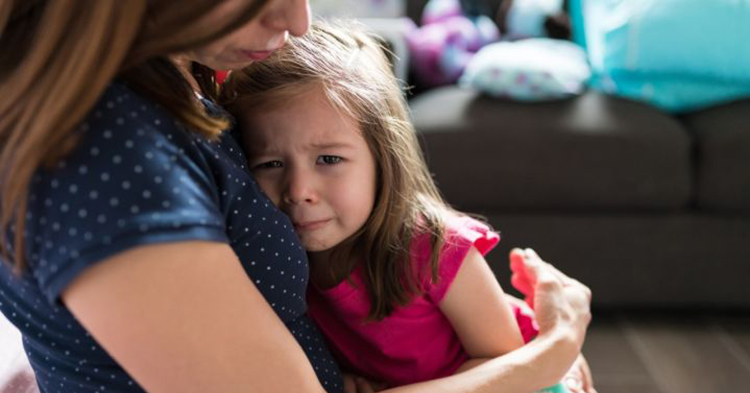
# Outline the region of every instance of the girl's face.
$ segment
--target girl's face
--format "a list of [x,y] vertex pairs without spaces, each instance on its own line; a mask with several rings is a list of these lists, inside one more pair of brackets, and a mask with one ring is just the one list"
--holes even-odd
[[[217,70],[235,70],[243,68],[256,61],[265,59],[275,51],[283,46],[289,34],[299,37],[308,31],[310,24],[310,12],[308,0],[270,0],[257,16],[243,26],[223,37],[204,46],[183,54],[188,59],[197,62]],[[239,10],[249,0],[227,0],[204,19],[206,23],[213,23],[228,17]]]
[[280,108],[240,118],[251,168],[259,184],[272,201],[290,217],[304,247],[312,252],[329,250],[351,236],[365,224],[374,206],[376,190],[376,162],[355,120],[337,111],[330,103],[321,89],[317,87],[295,97]]

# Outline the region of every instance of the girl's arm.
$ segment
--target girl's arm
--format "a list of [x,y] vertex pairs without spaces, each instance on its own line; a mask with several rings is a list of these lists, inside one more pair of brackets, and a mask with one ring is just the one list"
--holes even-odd
[[67,307],[111,356],[146,390],[153,393],[186,392],[323,392],[311,365],[295,340],[247,276],[229,245],[209,242],[192,241],[138,247],[118,254],[84,271],[63,293],[62,298]]
[[438,306],[451,323],[468,355],[473,359],[484,359],[498,357],[521,347],[524,343],[514,315],[504,293],[481,253],[476,248],[471,247],[448,290]]

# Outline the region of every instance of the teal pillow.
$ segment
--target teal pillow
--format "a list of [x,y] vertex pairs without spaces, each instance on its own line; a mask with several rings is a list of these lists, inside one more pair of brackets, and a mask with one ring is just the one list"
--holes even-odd
[[491,96],[526,101],[533,101],[559,99],[582,93],[585,88],[585,84],[590,76],[590,70],[583,50],[572,42],[545,38],[534,38],[510,42],[500,42],[491,44],[481,48],[468,63],[460,79],[459,84],[477,89]]
[[591,85],[595,89],[646,101],[667,110],[677,112],[691,110],[750,95],[750,5],[750,0],[670,0],[648,1],[622,0],[571,0],[571,12],[575,40],[584,42],[594,76]]
[[571,25],[571,40],[583,48],[586,49],[585,34],[583,21],[582,2],[585,0],[569,0],[568,5],[568,13]]
[[661,75],[654,73],[644,74],[616,71],[606,75],[595,75],[590,79],[590,88],[597,90],[636,100],[644,101],[668,112],[677,113],[691,111],[743,98],[750,97],[750,89],[747,84],[736,84],[731,82],[684,76],[676,77],[672,75]]

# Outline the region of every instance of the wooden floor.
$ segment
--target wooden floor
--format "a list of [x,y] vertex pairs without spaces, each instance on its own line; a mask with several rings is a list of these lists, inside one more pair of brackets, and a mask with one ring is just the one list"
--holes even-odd
[[750,393],[750,313],[724,312],[682,312],[678,313],[652,312],[596,312],[583,351],[591,366],[597,390],[602,393]]
[[[750,313],[706,312],[682,312],[678,313],[652,312],[596,312],[584,348],[595,378],[595,386],[600,393],[741,393],[750,392]],[[0,316],[0,355],[0,393],[30,392],[31,375],[18,375],[18,371],[25,363],[20,347],[20,335]]]

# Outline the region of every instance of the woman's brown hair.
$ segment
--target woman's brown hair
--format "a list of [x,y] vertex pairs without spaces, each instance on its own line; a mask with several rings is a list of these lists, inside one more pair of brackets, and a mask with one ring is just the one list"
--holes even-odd
[[414,129],[410,122],[402,89],[393,74],[384,49],[377,40],[364,32],[361,27],[351,22],[316,22],[304,37],[290,39],[282,49],[263,62],[254,63],[242,71],[232,72],[221,89],[219,103],[236,116],[241,117],[280,105],[305,88],[321,88],[334,107],[355,119],[375,159],[377,170],[376,204],[364,227],[335,249],[336,258],[343,258],[349,265],[347,271],[352,271],[358,259],[352,258],[351,251],[365,257],[364,281],[371,300],[369,319],[378,320],[387,316],[399,305],[406,305],[420,290],[424,272],[416,271],[410,262],[410,246],[415,235],[428,234],[432,247],[431,271],[427,277],[437,281],[438,256],[443,244],[444,215],[451,210],[441,197],[426,166]]
[[[193,0],[185,2],[166,0],[3,0],[0,4],[0,141],[0,249],[3,259],[14,264],[18,272],[25,266],[24,247],[24,219],[26,215],[28,191],[31,179],[38,169],[54,165],[77,146],[78,134],[76,127],[91,109],[108,84],[117,77],[125,81],[135,90],[159,103],[190,129],[209,137],[216,137],[227,125],[227,120],[210,117],[196,101],[190,86],[169,56],[206,44],[239,27],[257,15],[268,0],[251,0],[245,9],[222,23],[206,23],[205,16],[222,3],[214,0]],[[212,72],[204,66],[193,64],[193,72],[205,96],[215,95],[216,87]]]

